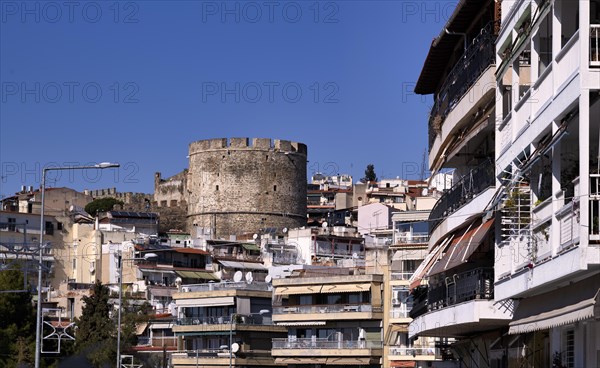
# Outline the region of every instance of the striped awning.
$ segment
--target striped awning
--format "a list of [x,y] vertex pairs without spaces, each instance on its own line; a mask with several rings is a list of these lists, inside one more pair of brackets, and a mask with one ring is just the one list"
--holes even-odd
[[215,274],[210,272],[196,271],[185,271],[177,270],[176,273],[179,276],[183,278],[192,279],[213,280],[218,281],[219,279]]
[[370,291],[371,284],[367,283],[363,283],[361,284],[343,284],[323,285],[320,292],[323,293],[328,293],[349,292],[355,292]]
[[288,295],[305,294],[309,294],[320,293],[321,285],[312,285],[308,286],[279,286],[275,288],[274,293],[276,295]]

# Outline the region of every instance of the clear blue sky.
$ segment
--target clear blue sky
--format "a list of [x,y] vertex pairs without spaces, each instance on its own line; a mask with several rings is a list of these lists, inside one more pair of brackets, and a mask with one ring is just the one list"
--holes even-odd
[[305,142],[309,150],[309,174],[317,170],[332,173],[349,173],[359,180],[367,164],[374,163],[378,176],[416,178],[427,142],[427,116],[431,101],[411,94],[431,42],[451,14],[456,1],[314,1],[278,2],[194,1],[72,2],[0,1],[0,13],[0,159],[1,165],[0,195],[11,195],[23,185],[40,186],[39,169],[45,165],[113,161],[123,165],[116,171],[63,174],[52,186],[69,186],[76,189],[116,187],[121,191],[153,192],[153,173],[160,170],[165,178],[186,168],[188,143],[196,140],[221,137],[269,137]]

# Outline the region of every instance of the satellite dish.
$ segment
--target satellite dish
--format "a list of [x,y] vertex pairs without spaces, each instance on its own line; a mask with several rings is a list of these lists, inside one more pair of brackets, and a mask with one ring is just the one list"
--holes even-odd
[[252,272],[251,273],[250,271],[245,274],[245,280],[248,282],[246,283],[251,283],[253,281],[253,277]]
[[272,279],[272,276],[271,275],[267,275],[265,278],[265,282],[267,283],[271,283]]
[[325,221],[324,223],[323,221],[322,228],[324,228],[324,229],[328,227],[328,223]]
[[233,343],[231,346],[231,350],[233,353],[237,353],[238,352],[240,347],[238,343]]
[[255,235],[254,233],[252,237],[255,241],[258,237],[258,234],[255,233]]
[[358,259],[359,258],[357,253],[355,251],[352,255],[352,256],[354,259]]
[[236,271],[233,277],[234,282],[239,282],[241,281],[243,276],[241,271]]
[[181,277],[177,277],[175,280],[175,284],[177,285],[181,285],[182,283],[182,279]]
[[287,233],[288,232],[288,228],[286,227],[285,226],[282,230],[283,233]]

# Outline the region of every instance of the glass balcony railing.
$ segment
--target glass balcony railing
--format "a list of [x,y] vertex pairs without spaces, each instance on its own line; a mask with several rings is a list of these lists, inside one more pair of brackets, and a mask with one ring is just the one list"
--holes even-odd
[[414,272],[396,272],[392,271],[390,275],[390,279],[393,280],[409,280],[411,276],[412,276]]
[[396,244],[411,244],[428,243],[429,239],[429,234],[427,233],[401,233],[397,235],[396,236]]
[[407,347],[391,346],[389,349],[389,356],[410,356],[414,357],[419,356],[439,356],[440,354],[439,349],[432,346],[419,346]]
[[382,349],[383,345],[382,341],[354,340],[337,340],[333,341],[326,338],[319,338],[315,339],[307,338],[290,339],[282,338],[276,338],[272,340],[272,348],[275,349]]

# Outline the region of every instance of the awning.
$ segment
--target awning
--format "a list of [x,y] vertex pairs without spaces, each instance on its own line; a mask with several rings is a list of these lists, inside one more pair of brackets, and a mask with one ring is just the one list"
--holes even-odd
[[152,296],[161,297],[170,297],[178,290],[175,288],[150,288],[149,286],[148,290]]
[[234,269],[249,270],[267,270],[267,269],[263,264],[259,263],[243,262],[218,260],[218,261],[223,267],[228,268]]
[[214,280],[218,281],[219,279],[215,274],[210,272],[196,271],[183,271],[177,270],[176,273],[179,276],[183,278],[194,279],[210,280]]
[[433,248],[431,252],[427,256],[415,271],[409,280],[409,286],[411,290],[420,285],[422,280],[428,272],[434,263],[438,258],[440,254],[446,247],[452,239],[454,235],[450,235],[443,240],[440,244]]
[[154,330],[163,329],[170,329],[173,327],[173,323],[171,322],[151,322],[150,324],[150,328]]
[[384,340],[386,344],[392,346],[396,344],[397,338],[399,333],[407,333],[408,331],[408,325],[397,325],[393,324],[395,325],[390,325],[390,326],[387,330],[385,336],[385,340]]
[[136,324],[136,335],[142,335],[146,329],[146,328],[148,325],[148,323],[146,322],[141,322],[143,323]]
[[326,364],[328,358],[324,357],[292,357],[282,358],[278,357],[276,358],[275,359],[275,363],[278,364]]
[[412,368],[416,367],[416,362],[414,361],[391,361],[390,363],[390,367],[397,368]]
[[577,321],[600,316],[600,292],[598,280],[598,275],[596,275],[568,286],[546,293],[524,299],[520,301],[515,312],[513,321],[509,323],[509,334],[518,334],[547,329],[558,326],[569,324]]
[[277,322],[276,324],[279,326],[313,326],[324,325],[327,323],[324,321],[300,321],[296,322]]
[[140,271],[144,273],[148,273],[165,274],[175,274],[175,272],[171,270],[165,270],[153,268],[140,268]]
[[310,286],[284,286],[276,287],[274,291],[274,295],[286,295],[305,294],[309,294],[320,293],[322,285],[314,285]]
[[371,363],[371,358],[369,357],[329,357],[331,358],[327,358],[327,365],[370,365]]
[[323,285],[320,292],[323,293],[352,292],[370,291],[371,283],[364,283],[362,284],[345,284],[327,285]]
[[182,299],[177,299],[175,304],[179,307],[196,307],[219,306],[225,306],[234,304],[234,296],[229,296],[227,297],[220,297],[204,298]]
[[456,235],[447,251],[438,262],[433,265],[428,273],[429,276],[437,274],[448,270],[460,265],[468,260],[470,256],[474,253],[490,230],[493,226],[494,222],[493,219],[477,226],[470,226],[460,235]]
[[243,246],[242,247],[247,250],[254,251],[260,251],[260,247],[255,244],[249,243],[245,243],[241,245]]

